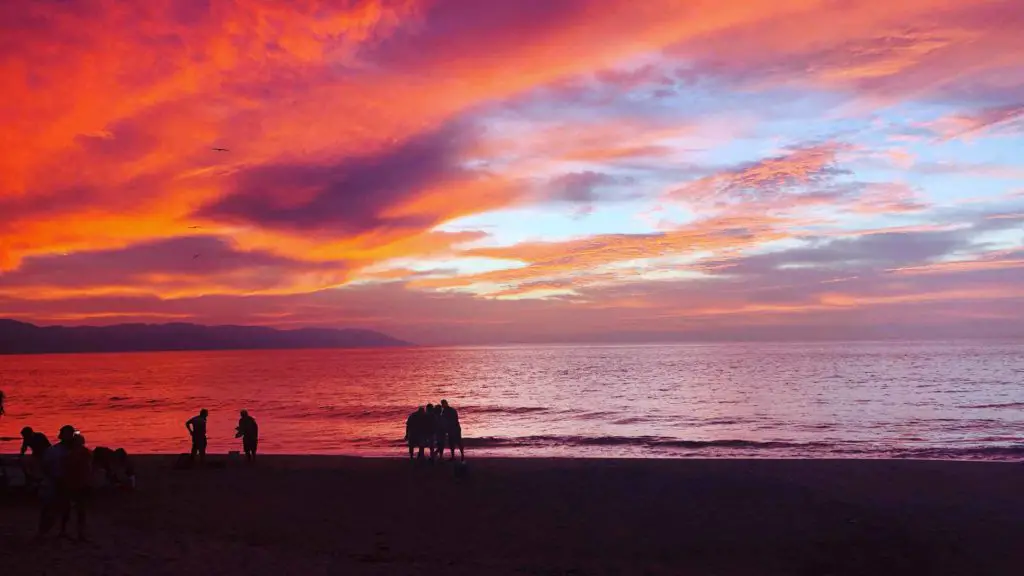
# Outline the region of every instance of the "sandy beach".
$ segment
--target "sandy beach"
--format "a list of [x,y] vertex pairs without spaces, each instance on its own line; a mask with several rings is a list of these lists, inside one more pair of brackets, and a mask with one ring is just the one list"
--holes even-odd
[[217,469],[172,471],[170,457],[138,457],[140,490],[131,494],[100,490],[92,509],[91,543],[56,539],[31,543],[37,513],[33,502],[8,495],[0,504],[0,566],[4,575],[65,574],[443,574],[447,575],[526,574],[906,575],[1019,575],[1024,565],[1024,464],[908,461],[480,459],[471,461],[467,478],[455,478],[450,464],[418,467],[402,460],[303,456],[266,456],[252,469],[240,463]]

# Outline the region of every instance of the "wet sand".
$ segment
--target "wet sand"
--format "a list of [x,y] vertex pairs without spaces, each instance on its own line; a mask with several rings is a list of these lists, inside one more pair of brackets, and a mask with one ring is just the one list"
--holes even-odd
[[239,463],[222,469],[171,471],[171,457],[138,457],[140,490],[132,494],[100,490],[93,507],[90,544],[53,539],[37,544],[30,543],[37,514],[32,502],[9,496],[0,499],[0,574],[371,574],[392,575],[581,574],[852,575],[1011,575],[1024,573],[1024,465],[1016,463],[901,461],[471,459],[468,478],[456,478],[450,465],[416,467],[397,459],[267,456],[253,469]]

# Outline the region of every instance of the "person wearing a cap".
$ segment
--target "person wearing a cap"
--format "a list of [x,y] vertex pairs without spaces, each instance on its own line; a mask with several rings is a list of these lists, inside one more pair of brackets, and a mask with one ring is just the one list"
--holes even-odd
[[68,496],[64,480],[66,469],[67,457],[71,452],[75,438],[75,430],[73,426],[66,425],[60,428],[58,436],[59,442],[47,449],[43,457],[43,480],[40,494],[42,503],[39,521],[37,538],[42,538],[52,529],[58,513],[62,513],[67,503]]

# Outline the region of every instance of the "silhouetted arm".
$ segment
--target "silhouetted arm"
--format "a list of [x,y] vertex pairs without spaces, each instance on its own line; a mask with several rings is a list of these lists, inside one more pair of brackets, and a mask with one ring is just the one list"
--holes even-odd
[[193,429],[194,424],[191,418],[187,422],[186,420],[185,426],[191,436],[192,435],[194,434],[194,427]]
[[19,457],[23,457],[25,454],[29,446],[28,441],[23,439],[23,442],[20,449]]

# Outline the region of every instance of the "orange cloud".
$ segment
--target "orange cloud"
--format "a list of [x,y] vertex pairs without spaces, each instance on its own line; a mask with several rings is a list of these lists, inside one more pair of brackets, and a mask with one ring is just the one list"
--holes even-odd
[[[629,263],[649,259],[691,257],[706,252],[730,253],[765,242],[787,238],[790,234],[783,229],[790,220],[775,217],[745,218],[723,216],[700,221],[668,232],[632,235],[600,235],[564,242],[543,242],[523,243],[505,247],[477,248],[464,251],[462,255],[522,262],[525,266],[463,276],[415,280],[411,285],[420,288],[463,288],[496,284],[517,286],[500,289],[497,294],[522,294],[530,291],[529,286],[540,286],[545,289],[562,288],[568,285],[581,286],[604,282],[643,269]],[[626,269],[601,271],[604,267],[626,264]]]
[[[24,256],[77,247],[114,248],[144,239],[172,237],[196,209],[223,196],[231,175],[262,164],[330,161],[357,153],[379,153],[480,103],[674,42],[680,37],[756,18],[769,3],[755,3],[750,10],[714,9],[693,20],[690,9],[669,0],[650,2],[640,11],[631,3],[566,2],[548,12],[526,6],[481,7],[476,3],[388,2],[373,0],[355,4],[311,1],[284,5],[259,1],[209,5],[165,0],[138,5],[82,0],[76,10],[35,3],[23,13],[8,7],[10,52],[2,70],[7,92],[2,130],[4,183],[0,196],[6,219],[0,260],[10,269]],[[450,191],[445,203],[458,209],[435,217],[434,221],[493,208],[509,197],[476,205],[477,191],[468,185],[461,199]],[[455,31],[435,41],[433,27],[452,20]],[[276,244],[284,250],[291,243],[278,231]],[[573,51],[551,49],[564,44],[580,48]],[[230,148],[228,153],[212,153],[211,147]],[[235,237],[244,244],[249,236],[243,231]],[[521,43],[524,33],[537,41]],[[104,222],[98,236],[95,222]]]
[[[844,188],[836,184],[851,146],[833,141],[784,149],[784,153],[683,183],[685,170],[678,141],[699,136],[724,144],[751,121],[734,113],[667,122],[656,116],[580,117],[555,123],[510,121],[521,97],[584,76],[626,92],[648,84],[692,86],[707,79],[745,88],[786,84],[885,99],[980,94],[976,112],[947,118],[939,132],[965,136],[1020,123],[1020,72],[1019,12],[1012,1],[910,0],[881,7],[871,1],[765,0],[697,4],[675,0],[553,0],[549,2],[481,2],[477,0],[238,0],[234,2],[73,0],[0,4],[0,75],[5,81],[0,106],[0,313],[30,318],[222,318],[212,301],[239,317],[313,323],[347,319],[388,320],[388,302],[364,295],[350,309],[320,293],[357,281],[410,280],[401,297],[440,309],[407,321],[444,323],[443,306],[453,307],[451,323],[508,323],[522,317],[543,319],[559,306],[615,310],[672,316],[677,309],[650,305],[645,295],[602,291],[646,277],[646,262],[663,258],[659,273],[712,272],[700,259],[729,260],[778,240],[793,240],[820,207],[860,216],[921,213],[928,205],[909,185],[887,184]],[[600,234],[565,242],[537,242],[497,248],[466,248],[484,234],[438,232],[447,221],[538,201],[533,184],[595,164],[625,170],[661,170],[675,179],[635,181],[638,192],[652,197],[670,188],[669,200],[684,205],[692,222],[652,234]],[[465,256],[503,259],[521,267],[464,276],[411,272],[408,260],[441,261]],[[709,301],[705,309],[781,314],[814,303]],[[498,298],[483,299],[425,292],[467,287]],[[571,291],[580,296],[539,303],[508,302]],[[923,225],[883,228],[888,235],[923,229]],[[909,153],[893,151],[891,159],[909,166]],[[631,73],[607,70],[638,62]],[[482,312],[486,305],[502,306],[492,316]],[[389,285],[380,293],[399,298]]]

